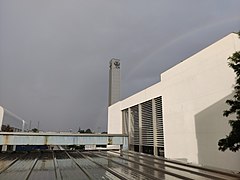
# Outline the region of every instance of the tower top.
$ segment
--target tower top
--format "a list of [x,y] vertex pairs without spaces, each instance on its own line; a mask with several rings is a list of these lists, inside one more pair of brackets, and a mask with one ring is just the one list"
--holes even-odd
[[114,58],[110,60],[109,77],[109,106],[119,101],[120,99],[120,60]]
[[110,68],[113,68],[120,69],[120,61],[121,60],[117,59],[114,58],[110,60]]

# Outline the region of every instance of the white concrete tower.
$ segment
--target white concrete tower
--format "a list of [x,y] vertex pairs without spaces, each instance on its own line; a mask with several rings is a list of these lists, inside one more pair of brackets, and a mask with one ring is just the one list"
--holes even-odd
[[114,58],[110,60],[109,79],[109,106],[119,101],[120,99],[120,60],[118,59],[114,59]]

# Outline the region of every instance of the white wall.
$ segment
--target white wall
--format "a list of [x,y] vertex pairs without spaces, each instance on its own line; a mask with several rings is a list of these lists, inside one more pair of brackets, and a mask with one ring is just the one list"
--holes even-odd
[[164,113],[165,147],[166,157],[173,158],[186,158],[192,162],[230,169],[240,170],[240,153],[219,152],[217,144],[218,140],[224,137],[230,130],[227,119],[223,118],[222,111],[228,108],[225,103],[226,99],[231,97],[232,92],[232,88],[235,82],[233,70],[227,66],[227,58],[238,49],[240,51],[239,40],[236,34],[231,34],[226,37],[193,56],[166,72],[162,76],[162,82],[164,82],[165,90],[163,91]]
[[112,105],[113,106],[108,107],[108,112],[112,112],[110,113],[108,113],[108,134],[122,134],[122,120],[121,103],[119,102]]
[[160,82],[114,105],[109,108],[109,120],[108,131],[114,133],[121,132],[122,129],[121,124],[122,119],[121,114],[121,110],[159,96],[163,96],[163,110],[165,145],[165,156],[168,158],[186,158],[188,161],[218,167],[235,170],[240,170],[240,153],[222,152],[218,151],[217,141],[222,138],[231,131],[228,123],[228,119],[223,118],[222,112],[229,107],[225,103],[226,99],[231,97],[235,80],[235,75],[231,68],[227,66],[227,58],[233,54],[236,50],[240,50],[240,41],[237,35],[232,33],[219,41],[208,47],[162,74]]
[[1,128],[3,119],[4,111],[3,107],[0,106],[0,130],[1,132]]

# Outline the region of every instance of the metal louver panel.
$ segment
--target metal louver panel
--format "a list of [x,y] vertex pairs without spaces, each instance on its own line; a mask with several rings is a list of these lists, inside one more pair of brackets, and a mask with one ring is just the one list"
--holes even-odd
[[163,120],[162,105],[162,98],[161,96],[157,98],[155,98],[156,114],[156,124],[157,140],[157,146],[160,147],[164,147],[164,137],[163,124]]
[[134,136],[134,117],[133,119],[132,114],[130,110],[130,114],[129,129],[129,144],[133,144],[134,142],[134,138],[133,140]]
[[153,129],[153,124],[152,107],[152,100],[150,100],[143,103],[142,104],[142,145],[147,146],[153,146],[154,142]]
[[129,122],[128,121],[129,117],[128,113],[128,109],[124,109],[123,111],[122,109],[122,122],[123,132],[122,130],[123,134],[129,134],[129,129],[128,131],[129,126]]
[[130,109],[131,115],[132,120],[133,118],[133,144],[135,145],[139,145],[139,114],[138,105],[131,107]]

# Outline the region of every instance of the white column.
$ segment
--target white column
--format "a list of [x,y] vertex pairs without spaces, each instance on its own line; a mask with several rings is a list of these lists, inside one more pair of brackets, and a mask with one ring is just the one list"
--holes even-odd
[[2,145],[2,151],[7,151],[7,145]]
[[138,106],[139,120],[139,152],[142,152],[142,106],[140,103]]
[[129,142],[128,141],[129,145],[129,150],[132,150],[130,145],[132,142],[132,138],[131,140],[132,133],[131,120],[131,112],[129,107],[128,110],[128,132],[129,130],[128,134]]

